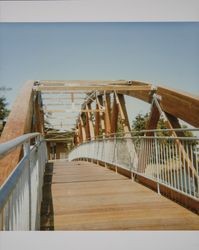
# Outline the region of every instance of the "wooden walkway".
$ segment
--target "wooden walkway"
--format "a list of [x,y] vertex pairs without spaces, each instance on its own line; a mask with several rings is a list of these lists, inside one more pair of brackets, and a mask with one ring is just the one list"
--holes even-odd
[[[55,161],[52,166],[52,174],[50,180],[48,177],[48,200],[51,195],[50,204],[52,212],[51,215],[51,229],[58,230],[194,230],[199,229],[199,216],[193,213],[177,204],[145,187],[123,176],[103,167],[87,162],[77,162]],[[45,217],[43,214],[43,227],[40,228],[45,230]]]

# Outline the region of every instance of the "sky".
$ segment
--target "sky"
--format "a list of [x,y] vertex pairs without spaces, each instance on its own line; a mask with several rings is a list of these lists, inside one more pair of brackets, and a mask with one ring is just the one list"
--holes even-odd
[[[0,23],[0,86],[12,87],[12,91],[1,93],[6,96],[10,107],[19,90],[26,80],[70,80],[74,79],[91,80],[117,80],[121,79],[128,80],[136,80],[150,82],[156,85],[161,85],[189,92],[199,96],[199,22],[167,22],[161,23],[157,22],[105,23]],[[129,109],[129,114],[132,120],[136,113],[144,113],[149,109],[148,105],[140,101],[127,98],[126,102]]]

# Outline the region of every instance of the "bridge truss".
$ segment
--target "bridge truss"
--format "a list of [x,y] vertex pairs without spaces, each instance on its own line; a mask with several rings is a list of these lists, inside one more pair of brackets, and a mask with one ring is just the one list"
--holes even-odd
[[[68,153],[74,147],[73,154],[69,154],[70,160],[81,159],[92,160],[106,164],[113,165],[118,165],[112,160],[105,160],[99,157],[99,148],[104,148],[108,141],[112,147],[106,149],[111,151],[115,157],[116,143],[119,139],[124,141],[131,158],[134,157],[130,161],[131,167],[127,169],[134,179],[160,192],[177,201],[198,212],[198,161],[197,154],[193,153],[198,149],[198,141],[196,137],[188,139],[195,146],[190,149],[185,138],[185,130],[181,128],[179,119],[183,120],[195,128],[199,128],[199,97],[179,91],[147,83],[136,81],[126,81],[122,80],[114,81],[82,81],[78,80],[56,81],[51,81],[44,80],[40,81],[30,81],[26,82],[13,105],[11,112],[0,139],[1,144],[27,133],[38,132],[43,135],[47,143],[48,151],[48,157],[53,159],[53,148],[57,146],[63,144]],[[141,100],[151,105],[149,120],[142,139],[138,138],[139,142],[137,145],[135,137],[131,130],[125,100],[125,96],[133,97]],[[0,160],[0,183],[3,184],[16,166],[23,157],[22,148],[19,146]],[[155,179],[145,175],[149,164],[159,164],[167,158],[167,166],[170,159],[168,160],[169,154],[174,155],[179,163],[172,164],[161,173],[164,175],[164,182],[160,188],[159,175],[155,166],[153,172]],[[167,126],[170,138],[157,138],[157,123],[162,116]],[[189,176],[188,191],[184,193],[180,179],[180,173]],[[163,150],[163,142],[168,139],[173,142]],[[170,179],[171,185],[163,185]],[[90,155],[93,149],[97,155]],[[118,145],[117,151],[119,156],[120,149]],[[194,186],[193,196],[191,186]],[[187,178],[183,177],[185,183]],[[179,178],[176,176],[179,171]],[[85,150],[80,151],[81,147]],[[67,152],[64,157],[68,156]],[[177,185],[182,188],[177,188]],[[161,154],[156,151],[162,152]]]

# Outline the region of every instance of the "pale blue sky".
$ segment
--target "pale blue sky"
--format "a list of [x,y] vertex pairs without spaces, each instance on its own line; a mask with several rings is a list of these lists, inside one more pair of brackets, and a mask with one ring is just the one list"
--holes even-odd
[[[61,80],[66,79],[90,79],[119,80],[117,79],[136,80],[151,82],[156,85],[163,85],[177,89],[188,91],[199,96],[199,23],[174,23],[170,22],[164,23],[146,23],[141,23],[0,23],[0,84],[14,89],[10,92],[6,93],[8,100],[11,104],[19,89],[26,80],[30,79],[39,80],[46,79],[50,80],[57,79]],[[132,107],[137,112],[145,112],[145,105],[139,102],[135,102]]]

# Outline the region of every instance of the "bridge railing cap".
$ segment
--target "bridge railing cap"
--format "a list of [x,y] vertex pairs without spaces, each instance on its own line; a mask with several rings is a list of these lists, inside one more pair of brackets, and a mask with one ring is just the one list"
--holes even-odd
[[41,134],[37,132],[35,133],[31,133],[25,134],[16,138],[0,144],[0,158],[2,158],[10,152],[27,141],[40,135]]

